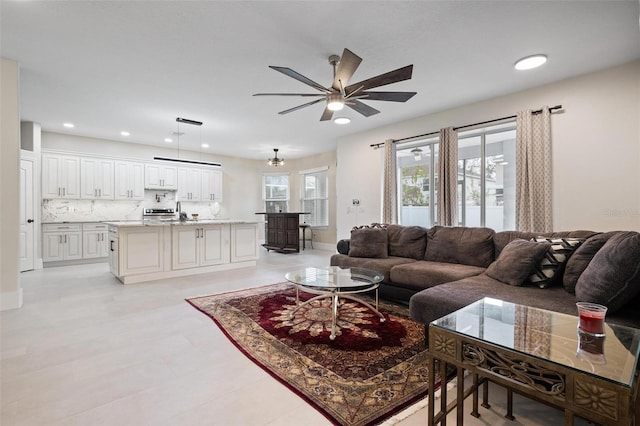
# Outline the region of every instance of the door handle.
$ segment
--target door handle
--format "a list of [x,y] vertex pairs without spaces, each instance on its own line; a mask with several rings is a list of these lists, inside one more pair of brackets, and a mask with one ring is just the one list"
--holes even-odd
[[58,187],[58,194],[60,197],[61,193],[61,189],[62,188]]
[[29,219],[28,218],[27,223],[32,223],[35,221],[33,219]]
[[101,189],[98,189],[98,196],[102,197],[100,196],[102,196],[101,191]]
[[67,195],[66,194],[66,188],[63,187],[62,189],[63,191],[63,196]]
[[110,243],[110,251],[112,251],[113,253],[114,249],[113,247],[114,241],[114,240],[111,240]]
[[67,243],[67,236],[65,233],[64,238],[64,243]]

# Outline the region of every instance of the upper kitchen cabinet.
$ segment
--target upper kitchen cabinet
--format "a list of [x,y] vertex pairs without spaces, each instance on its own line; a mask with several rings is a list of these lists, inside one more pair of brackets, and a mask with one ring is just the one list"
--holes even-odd
[[215,201],[222,202],[222,170],[217,170],[203,169],[201,175],[202,179],[201,200],[204,201]]
[[178,177],[177,179],[178,170],[176,166],[172,166],[159,164],[145,164],[145,189],[172,190],[178,190]]
[[177,196],[179,201],[201,201],[202,173],[202,169],[194,168],[180,167],[178,170],[178,192]]
[[144,200],[144,189],[145,165],[142,163],[127,161],[119,161],[115,161],[115,200]]
[[114,200],[114,161],[96,158],[81,158],[80,168],[81,172],[81,198],[86,199],[95,199]]
[[80,157],[74,156],[57,154],[43,153],[42,158],[42,198],[67,198],[76,199],[81,198],[80,193]]

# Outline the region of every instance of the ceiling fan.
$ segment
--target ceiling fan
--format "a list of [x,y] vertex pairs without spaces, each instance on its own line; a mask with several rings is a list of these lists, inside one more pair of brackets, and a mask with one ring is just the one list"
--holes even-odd
[[336,55],[331,55],[328,59],[333,68],[334,77],[331,87],[325,87],[287,67],[269,66],[271,68],[297,80],[321,92],[309,94],[295,93],[257,93],[252,96],[286,96],[319,97],[310,102],[279,112],[282,115],[325,101],[326,105],[320,121],[331,120],[334,112],[342,109],[345,105],[367,117],[377,114],[381,111],[365,104],[361,100],[405,102],[414,96],[417,92],[398,92],[368,91],[370,89],[410,79],[412,76],[413,64],[349,85],[349,81],[363,59],[345,48],[341,57]]

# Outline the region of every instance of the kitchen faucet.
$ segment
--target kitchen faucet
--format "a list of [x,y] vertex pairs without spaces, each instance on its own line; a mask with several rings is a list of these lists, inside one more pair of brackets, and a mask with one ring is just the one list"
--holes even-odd
[[181,205],[180,201],[177,201],[176,208],[176,213],[178,213],[178,216],[181,212]]

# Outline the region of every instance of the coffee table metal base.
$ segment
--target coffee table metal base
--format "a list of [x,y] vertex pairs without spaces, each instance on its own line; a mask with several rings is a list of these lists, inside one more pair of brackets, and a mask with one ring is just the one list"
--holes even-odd
[[[379,310],[378,284],[376,284],[362,289],[346,291],[341,291],[337,288],[329,289],[316,289],[306,286],[296,285],[296,308],[290,314],[291,319],[299,309],[317,300],[328,298],[332,299],[331,307],[332,313],[332,319],[330,339],[335,340],[337,331],[336,327],[338,316],[338,309],[340,305],[340,299],[346,299],[354,301],[366,307],[379,316],[381,322],[385,322],[385,317]],[[354,294],[362,293],[370,291],[375,289],[375,309],[372,305],[361,298],[354,296]],[[300,303],[299,296],[299,290],[318,295],[304,302]]]

